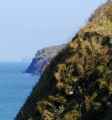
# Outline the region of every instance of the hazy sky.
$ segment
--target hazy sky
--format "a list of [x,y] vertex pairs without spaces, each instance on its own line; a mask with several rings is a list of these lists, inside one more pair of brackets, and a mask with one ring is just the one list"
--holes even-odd
[[75,32],[79,30],[79,28],[85,24],[88,18],[95,8],[105,2],[107,0],[0,0],[0,61],[16,60],[20,60],[27,57],[28,58],[32,58],[38,49],[48,46],[52,45],[59,44],[69,41],[75,34]]

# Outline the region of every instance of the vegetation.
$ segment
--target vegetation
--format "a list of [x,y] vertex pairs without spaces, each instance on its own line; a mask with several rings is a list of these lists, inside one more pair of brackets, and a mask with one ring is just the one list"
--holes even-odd
[[112,62],[112,18],[111,20],[112,14],[112,2],[108,2],[98,9],[92,17],[86,26],[82,29],[79,32],[65,48],[65,49],[58,54],[51,62],[49,66],[46,69],[41,78],[39,82],[34,88],[31,95],[28,99],[16,118],[16,120],[112,120]]

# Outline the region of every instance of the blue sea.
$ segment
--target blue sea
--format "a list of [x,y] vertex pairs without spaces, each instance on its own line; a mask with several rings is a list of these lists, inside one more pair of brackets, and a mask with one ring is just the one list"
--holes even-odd
[[28,95],[30,95],[32,89],[35,84],[38,80],[38,78],[40,77],[29,74],[25,74],[24,72],[28,65],[27,63],[17,63],[15,62],[3,63],[4,62],[0,63],[0,120],[14,120],[15,117],[17,113],[18,112],[25,101]]

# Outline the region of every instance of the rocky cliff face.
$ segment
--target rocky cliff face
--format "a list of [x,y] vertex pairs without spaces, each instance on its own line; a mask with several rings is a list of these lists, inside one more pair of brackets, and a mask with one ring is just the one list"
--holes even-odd
[[72,40],[51,62],[42,75],[38,84],[36,84],[32,92],[16,117],[16,120],[112,120],[112,2],[110,1],[105,4],[97,10],[85,27],[80,30]]
[[26,73],[38,74],[38,75],[42,74],[46,67],[50,62],[53,58],[54,57],[60,52],[58,51],[61,51],[65,46],[65,44],[62,45],[56,46],[54,46],[50,47],[39,50],[37,52],[31,63],[28,67],[26,71]]

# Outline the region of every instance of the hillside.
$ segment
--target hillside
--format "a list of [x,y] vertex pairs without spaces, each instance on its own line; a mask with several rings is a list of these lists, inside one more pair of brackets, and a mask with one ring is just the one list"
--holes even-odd
[[109,1],[96,10],[88,22],[75,36],[67,45],[51,62],[47,67],[41,77],[38,84],[36,84],[31,94],[17,115],[15,120],[112,120],[112,2]]
[[61,51],[65,46],[65,44],[62,45],[49,47],[48,48],[44,48],[40,50],[38,50],[35,56],[32,60],[31,64],[30,64],[25,72],[28,73],[40,75],[42,74],[46,67],[50,62],[53,58],[54,57],[60,52],[58,51]]

